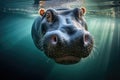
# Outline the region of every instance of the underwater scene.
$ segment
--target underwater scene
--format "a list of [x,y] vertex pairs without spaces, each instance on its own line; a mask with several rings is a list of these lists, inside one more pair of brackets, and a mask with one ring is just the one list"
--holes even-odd
[[[120,1],[118,0],[0,0],[0,77],[1,75],[0,80],[33,80],[120,80]],[[34,42],[31,35],[31,31],[33,23],[38,16],[41,16],[38,12],[40,8],[44,8],[46,10],[50,8],[57,9],[69,9],[80,8],[82,7],[86,8],[86,12],[84,16],[85,20],[87,24],[87,28],[88,30],[91,34],[93,36],[94,42],[93,48],[88,56],[84,58],[81,58],[80,61],[74,64],[68,64],[68,65],[56,63],[54,59],[52,59],[44,54],[44,51],[39,50],[34,43]],[[53,39],[53,44],[55,44],[56,40],[57,39]]]

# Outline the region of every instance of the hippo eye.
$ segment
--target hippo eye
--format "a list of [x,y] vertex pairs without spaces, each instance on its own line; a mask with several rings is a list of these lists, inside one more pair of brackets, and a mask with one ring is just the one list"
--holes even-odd
[[52,22],[53,19],[51,11],[47,11],[46,16],[46,18],[48,22]]

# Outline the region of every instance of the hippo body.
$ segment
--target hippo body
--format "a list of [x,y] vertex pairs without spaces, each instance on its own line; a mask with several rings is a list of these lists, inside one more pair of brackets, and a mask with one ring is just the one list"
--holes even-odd
[[83,9],[76,8],[71,10],[69,9],[50,9],[46,10],[45,14],[41,16],[37,17],[33,24],[31,32],[32,34],[32,38],[36,47],[42,51],[50,58],[54,59],[56,63],[65,64],[72,64],[77,63],[81,60],[80,59],[88,56],[92,50],[94,42],[94,41],[91,35],[88,31],[86,22],[84,18],[84,13],[85,13],[84,9]]

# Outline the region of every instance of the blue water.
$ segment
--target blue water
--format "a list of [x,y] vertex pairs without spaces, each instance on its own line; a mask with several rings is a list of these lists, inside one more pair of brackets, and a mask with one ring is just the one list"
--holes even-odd
[[[31,35],[31,27],[34,20],[38,15],[32,12],[28,12],[24,10],[22,12],[21,10],[16,13],[15,10],[9,11],[7,7],[8,5],[5,6],[5,11],[1,12],[0,15],[0,74],[7,76],[3,78],[16,79],[14,80],[24,79],[29,80],[27,79],[38,80],[119,80],[120,78],[120,27],[120,20],[119,16],[115,13],[114,17],[102,15],[94,14],[91,15],[87,13],[85,17],[88,24],[88,29],[94,37],[95,41],[95,45],[96,47],[92,52],[89,57],[82,59],[79,63],[71,65],[63,65],[55,63],[54,61],[45,56],[43,52],[39,51],[35,46],[32,40]],[[12,5],[12,10],[13,8],[18,5]],[[32,1],[30,1],[29,4],[32,4]],[[21,1],[21,3],[25,3],[23,2]],[[6,12],[6,10],[8,11],[10,12]],[[29,7],[25,6],[26,7],[28,8]],[[10,3],[9,6],[11,5]]]

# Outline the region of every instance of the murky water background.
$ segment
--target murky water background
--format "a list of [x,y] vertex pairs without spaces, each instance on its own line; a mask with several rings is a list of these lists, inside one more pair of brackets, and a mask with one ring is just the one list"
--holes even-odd
[[[86,1],[84,6],[86,6],[88,12],[87,13],[85,17],[88,24],[88,29],[94,37],[95,41],[95,45],[96,47],[92,52],[90,56],[86,58],[81,60],[79,63],[72,65],[63,65],[57,64],[52,60],[48,58],[41,52],[36,48],[32,40],[31,35],[31,27],[34,20],[37,16],[39,16],[37,13],[38,5],[32,5],[34,4],[34,0],[3,0],[5,1],[0,1],[0,74],[1,74],[7,77],[3,77],[6,78],[19,80],[17,79],[23,79],[23,77],[27,79],[40,80],[107,80],[105,79],[112,80],[119,80],[120,78],[120,25],[120,5],[118,1],[114,2],[115,1],[103,1],[105,2],[99,4],[93,0],[88,0]],[[84,4],[78,5],[73,5],[71,1],[72,6],[67,3],[67,5],[72,8],[77,7],[82,5]],[[63,4],[59,6],[64,6],[64,4]],[[49,4],[48,7],[50,6]]]

